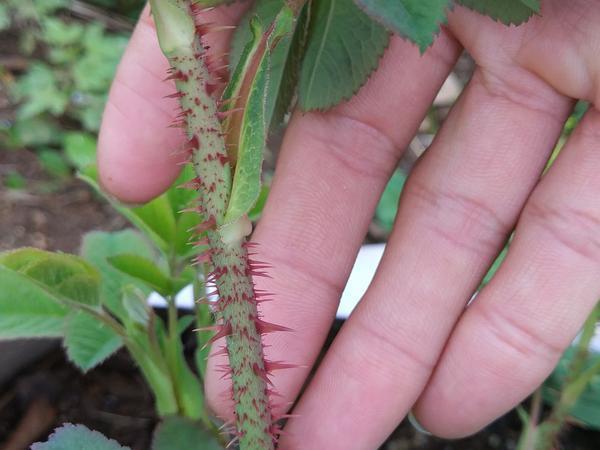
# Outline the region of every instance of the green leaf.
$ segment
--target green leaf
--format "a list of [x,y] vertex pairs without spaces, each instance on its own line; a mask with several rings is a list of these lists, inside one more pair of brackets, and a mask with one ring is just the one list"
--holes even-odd
[[59,82],[56,75],[51,67],[39,62],[31,63],[26,74],[20,78],[14,86],[12,92],[16,99],[23,102],[18,111],[17,116],[19,120],[29,119],[39,114],[46,112],[56,116],[62,115],[65,111],[69,102],[69,94],[59,87]]
[[63,136],[63,132],[61,128],[57,126],[54,120],[47,115],[41,115],[27,119],[20,119],[10,126],[8,130],[8,145],[13,148],[30,147],[37,147],[47,145],[58,145],[62,142]]
[[93,431],[82,425],[66,424],[59,428],[52,434],[47,442],[41,443],[36,443],[31,446],[31,450],[131,450],[127,447],[122,447],[115,441],[107,438],[97,431]]
[[490,282],[500,267],[506,257],[508,253],[509,246],[507,244],[499,254],[494,261],[492,265],[485,276],[481,284],[480,289],[481,289]]
[[135,254],[130,254],[124,253],[113,256],[107,258],[107,261],[114,267],[124,273],[143,282],[151,288],[164,296],[175,295],[173,284],[168,276],[151,260]]
[[262,214],[264,207],[266,204],[270,190],[270,186],[265,184],[261,188],[259,196],[254,206],[248,213],[248,218],[252,221],[258,221]]
[[[300,47],[293,52],[291,50],[292,39],[296,39],[297,29],[294,32],[283,36],[271,53],[270,58],[269,83],[267,94],[265,101],[265,123],[270,127],[280,121],[281,109],[288,107],[297,84],[290,82],[291,75],[288,67],[289,59],[296,60],[302,56]],[[274,20],[285,4],[285,0],[258,0],[246,14],[236,29],[232,39],[230,63],[231,67],[237,67],[247,43],[253,40],[249,22],[254,19],[258,20],[263,29],[267,29]],[[298,65],[295,70],[300,70]],[[283,101],[284,107],[280,106]],[[284,100],[279,99],[284,96]]]
[[397,213],[400,196],[405,184],[407,176],[401,170],[396,170],[390,179],[385,189],[377,206],[375,216],[378,222],[386,231],[391,232]]
[[415,43],[422,52],[433,43],[434,37],[439,31],[439,26],[446,21],[446,9],[449,4],[449,0],[431,0],[427,1],[419,0],[355,0],[359,6],[374,19],[391,30]]
[[65,178],[71,175],[71,171],[62,154],[55,150],[51,149],[42,149],[37,154],[39,163],[44,169],[47,172],[51,175],[57,178]]
[[7,29],[11,26],[11,19],[8,8],[6,5],[0,5],[0,31],[3,31]]
[[[235,98],[239,92],[248,92],[241,119],[239,126],[235,123],[226,125],[240,130],[236,143],[237,157],[231,195],[225,217],[225,223],[233,223],[249,211],[254,205],[259,196],[261,187],[261,176],[263,153],[266,138],[265,105],[265,98],[267,94],[270,54],[269,48],[292,30],[293,22],[293,14],[289,8],[283,7],[274,23],[274,27],[268,36],[263,35],[262,27],[257,19],[252,22],[253,41],[248,45],[232,78],[232,82],[225,94],[226,98]],[[232,121],[240,120],[234,114]]]
[[[287,57],[279,85],[274,108],[269,121],[269,127],[272,132],[274,131],[285,122],[286,116],[294,106],[294,103],[297,99],[297,93],[300,76],[300,72],[305,53],[308,37],[310,14],[310,9],[309,5],[305,5],[297,19],[293,35],[292,40],[287,51]],[[278,56],[274,54],[273,59]]]
[[123,306],[131,322],[140,325],[145,328],[148,324],[150,319],[151,311],[147,301],[146,296],[143,291],[134,286],[126,286],[122,289],[123,295]]
[[74,307],[78,303],[90,306],[100,306],[98,291],[100,279],[98,272],[92,266],[82,259],[76,256],[62,253],[53,253],[31,248],[24,248],[0,254],[0,265],[19,273],[29,278],[56,298],[64,302],[72,303]]
[[[122,204],[112,197],[107,194],[99,187],[97,169],[95,166],[88,166],[84,171],[78,174],[79,178],[86,182],[89,185],[100,195],[106,199],[113,207],[153,242],[164,255],[170,254],[170,241],[166,240],[161,234],[165,234],[169,235],[171,231],[176,229],[175,222],[169,203],[164,194],[141,207],[135,208],[131,208]],[[161,213],[166,214],[168,217],[161,217]]]
[[0,265],[0,339],[34,338],[47,337],[61,337],[63,333],[65,318],[68,313],[68,309],[49,293],[26,276]]
[[125,48],[128,41],[127,37],[114,34],[110,35],[105,32],[103,27],[97,23],[93,23],[85,27],[85,31],[81,43],[83,47],[82,55],[74,61],[72,72],[76,88],[79,92],[86,93],[107,93],[115,73],[117,65]]
[[74,312],[67,319],[67,323],[63,343],[68,357],[81,371],[86,372],[99,364],[119,349],[122,345],[122,340],[113,330],[96,318],[86,313],[80,312]]
[[18,172],[14,170],[10,170],[5,176],[3,182],[4,186],[9,189],[17,190],[21,190],[27,187],[27,179]]
[[86,234],[83,239],[80,254],[98,269],[101,275],[102,281],[100,288],[100,295],[104,304],[118,317],[122,318],[127,316],[121,301],[121,291],[124,286],[132,284],[142,288],[143,284],[111,266],[107,259],[111,257],[125,252],[139,255],[149,259],[153,259],[153,251],[144,238],[136,231],[130,229],[116,232],[91,232]]
[[389,33],[360,10],[352,0],[317,0],[313,2],[313,7],[306,50],[300,74],[299,87],[299,105],[303,110],[326,109],[350,98],[364,84],[371,73],[376,67],[389,41]]
[[80,132],[70,132],[65,135],[64,144],[64,152],[66,157],[71,164],[79,170],[83,170],[87,167],[94,165],[96,161],[96,140],[91,134]]
[[42,30],[42,38],[49,46],[71,46],[80,42],[84,31],[84,27],[81,23],[73,21],[66,22],[56,17],[49,16],[42,18],[41,24]]
[[152,450],[219,450],[223,448],[220,445],[204,427],[201,423],[191,421],[182,417],[172,416],[164,419],[162,423],[155,430],[152,446]]
[[[600,373],[594,377],[578,399],[573,408],[570,412],[570,416],[581,422],[587,426],[600,431]],[[571,346],[564,354],[550,377],[544,382],[542,391],[544,400],[552,405],[556,403],[560,397],[561,393],[564,388],[565,380],[569,377],[572,361],[577,351],[575,347]],[[588,356],[584,368],[588,369],[600,362],[600,353],[591,352]]]
[[528,21],[531,16],[540,12],[540,0],[458,0],[458,3],[469,8],[489,16],[494,19],[507,25],[518,25]]
[[163,194],[145,205],[131,209],[132,213],[142,220],[146,226],[150,229],[165,242],[168,249],[175,236],[176,228],[176,223],[172,208],[167,195]]

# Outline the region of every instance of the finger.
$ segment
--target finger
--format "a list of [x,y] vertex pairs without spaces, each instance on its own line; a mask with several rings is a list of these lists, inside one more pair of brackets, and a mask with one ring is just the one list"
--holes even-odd
[[600,165],[600,114],[597,110],[588,112],[549,172],[531,197],[522,215],[506,259],[491,283],[484,289],[460,321],[451,338],[443,357],[416,410],[421,423],[436,434],[449,437],[458,437],[475,431],[514,406],[535,389],[552,370],[563,351],[569,344],[600,296]]
[[[269,334],[264,337],[267,359],[304,365],[299,369],[276,371],[272,378],[276,390],[283,395],[280,411],[295,398],[321,348],[335,314],[341,293],[366,232],[379,197],[402,152],[414,135],[430,104],[457,58],[459,49],[455,42],[445,35],[430,52],[421,58],[416,48],[397,38],[393,39],[377,71],[356,97],[326,113],[295,113],[287,131],[276,170],[276,174],[264,215],[253,237],[259,244],[257,258],[275,266],[269,271],[273,279],[258,279],[258,288],[275,293],[275,301],[261,305],[265,320],[292,328],[294,332]],[[220,415],[228,416],[220,393],[228,391],[211,370],[207,382],[209,400]],[[211,368],[223,361],[210,360]]]
[[336,339],[294,412],[298,417],[289,422],[282,445],[284,449],[317,448],[365,449],[378,447],[406,414],[423,388],[454,324],[511,230],[522,206],[541,173],[569,110],[570,101],[555,93],[535,77],[509,73],[504,74],[505,84],[479,68],[423,159],[410,176],[401,200],[395,227],[374,280],[360,303]]
[[[165,81],[169,65],[159,47],[153,22],[147,6],[143,12],[117,70],[105,109],[99,139],[98,162],[100,179],[104,189],[124,201],[133,203],[144,202],[158,195],[170,186],[178,175],[183,154],[178,152],[185,138],[181,129],[167,127],[172,123],[177,112],[177,99],[164,98],[175,92],[174,81]],[[236,4],[229,7],[221,7],[201,14],[199,20],[226,25],[235,24],[243,11],[243,4]],[[227,48],[230,32],[222,31],[207,34],[206,39],[214,54],[220,54]]]

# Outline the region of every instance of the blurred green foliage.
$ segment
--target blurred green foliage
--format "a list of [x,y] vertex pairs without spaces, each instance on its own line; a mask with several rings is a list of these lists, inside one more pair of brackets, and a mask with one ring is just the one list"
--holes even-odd
[[[101,116],[115,70],[129,38],[128,33],[108,31],[100,21],[79,21],[70,11],[73,0],[6,0],[0,7],[0,31],[5,33],[15,41],[15,49],[27,62],[24,72],[10,74],[0,67],[0,74],[4,73],[10,100],[16,107],[14,119],[0,124],[0,148],[7,149],[31,148],[37,152],[43,167],[52,175],[63,177],[70,173],[70,166],[82,158],[88,160],[95,158],[95,139],[100,126]],[[138,14],[143,4],[143,0],[95,0],[87,2],[107,10],[107,15],[116,14],[133,18]]]

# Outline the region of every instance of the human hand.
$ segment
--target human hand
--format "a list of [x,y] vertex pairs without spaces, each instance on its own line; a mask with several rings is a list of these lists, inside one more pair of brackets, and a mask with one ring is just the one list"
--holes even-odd
[[[296,407],[280,443],[280,449],[375,449],[412,407],[420,423],[439,436],[457,437],[472,433],[518,403],[538,385],[551,370],[600,296],[600,152],[600,115],[592,106],[546,177],[538,180],[576,97],[597,103],[600,73],[597,51],[600,40],[600,4],[592,0],[544,1],[543,15],[518,28],[507,28],[459,7],[449,16],[449,26],[422,58],[410,43],[394,37],[378,71],[352,100],[326,113],[295,114],[287,130],[268,204],[252,239],[259,243],[259,259],[272,263],[271,278],[258,280],[259,287],[277,293],[276,301],[263,305],[265,319],[294,329],[294,333],[276,333],[266,336],[267,358],[300,364],[299,369],[276,371],[272,381],[282,396],[283,410],[295,399],[319,352],[337,308],[338,301],[384,185],[464,45],[478,64],[475,74],[424,157],[413,170],[403,194],[394,231],[371,287],[336,339]],[[174,89],[162,80],[167,69],[146,14],[135,32],[113,86],[100,137],[99,164],[103,187],[127,202],[142,202],[162,192],[178,173],[176,148],[183,140],[178,131],[168,128],[176,102],[162,98]],[[468,309],[464,307],[515,225],[517,229],[508,256],[496,276]],[[241,13],[239,4],[209,12],[206,21],[234,24]],[[213,408],[227,416],[218,393],[225,388],[215,375],[206,381]],[[227,37],[223,33],[210,44],[215,50],[227,48]]]

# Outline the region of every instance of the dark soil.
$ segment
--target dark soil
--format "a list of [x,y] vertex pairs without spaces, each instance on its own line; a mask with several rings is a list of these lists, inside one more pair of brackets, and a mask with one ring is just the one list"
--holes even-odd
[[4,185],[4,178],[7,174],[17,172],[27,181],[26,189],[9,189],[0,187],[0,251],[25,246],[76,253],[82,236],[88,231],[97,229],[106,230],[115,230],[125,227],[126,221],[111,208],[106,202],[101,200],[82,182],[74,178],[58,179],[47,174],[40,166],[35,154],[27,150],[8,151],[0,149],[0,186]]
[[[83,424],[104,434],[135,450],[150,450],[152,432],[157,423],[151,392],[125,351],[120,351],[99,367],[84,375],[66,361],[62,350],[58,346],[40,360],[25,370],[3,389],[0,399],[0,450],[25,450],[29,444],[38,440],[44,440],[53,429],[66,422]],[[495,422],[482,432],[468,439],[447,441],[427,436],[418,432],[405,420],[379,450],[514,450],[519,436],[520,422],[514,412]],[[563,443],[555,450],[597,450],[600,446],[600,434],[573,427],[565,431],[561,439]]]
[[[157,420],[154,412],[152,396],[140,374],[134,366],[126,352],[121,351],[104,364],[84,375],[66,361],[62,349],[57,348],[32,367],[26,370],[4,391],[0,404],[0,442],[2,450],[17,450],[21,448],[16,442],[31,444],[37,440],[44,440],[51,430],[66,422],[84,424],[92,429],[98,430],[135,450],[150,450],[151,434]],[[28,426],[19,425],[26,422]]]

